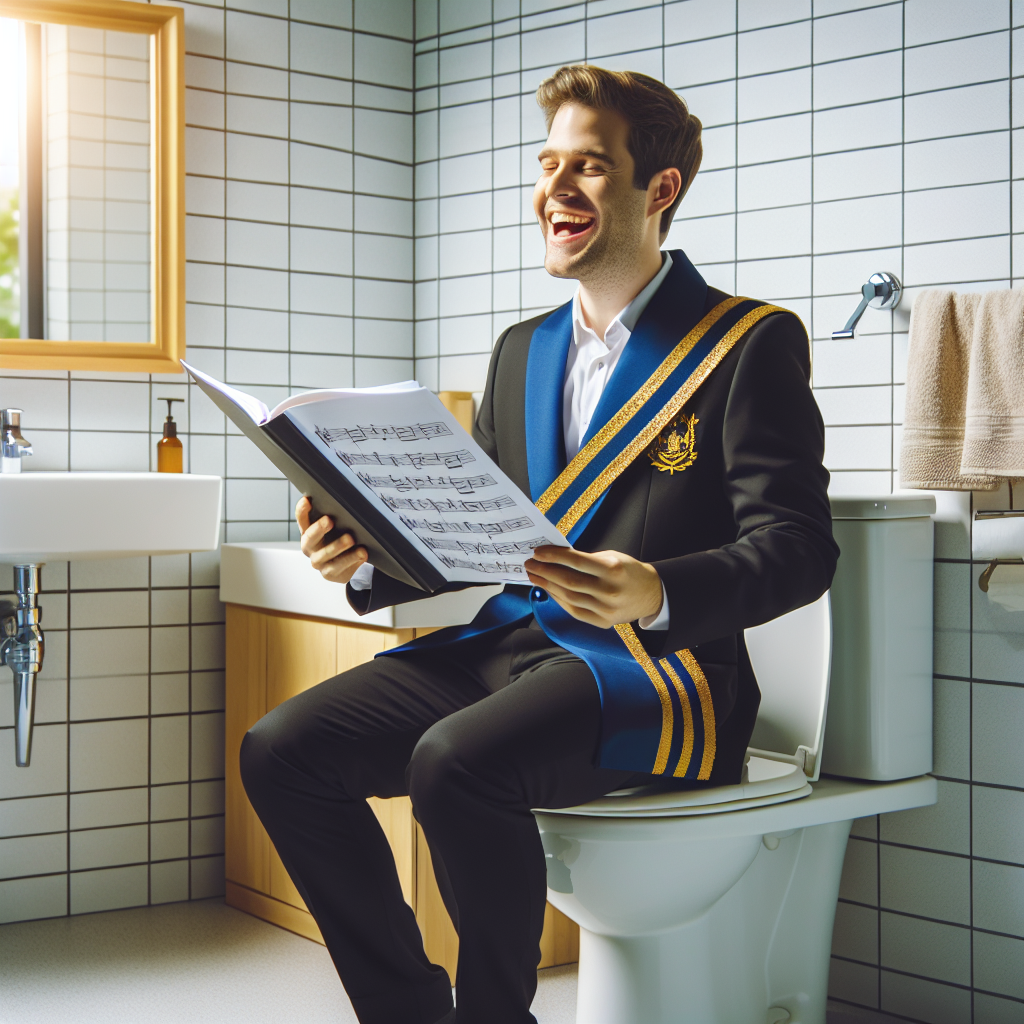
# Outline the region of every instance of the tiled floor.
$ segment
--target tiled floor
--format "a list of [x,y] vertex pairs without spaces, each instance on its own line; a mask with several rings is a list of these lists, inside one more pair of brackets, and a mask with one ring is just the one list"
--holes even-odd
[[[217,899],[0,926],[0,1024],[301,1024],[354,1024],[356,1019],[324,947],[227,907]],[[540,1024],[575,1024],[576,966],[541,970],[533,1011]],[[827,1024],[898,1024],[892,1019],[838,1007],[830,1011]]]
[[[356,1019],[324,947],[225,906],[217,899],[0,926],[0,1024],[294,1024],[354,1024]],[[561,967],[540,972],[540,986],[533,1008],[540,1024],[573,1024],[575,1017],[576,967]]]

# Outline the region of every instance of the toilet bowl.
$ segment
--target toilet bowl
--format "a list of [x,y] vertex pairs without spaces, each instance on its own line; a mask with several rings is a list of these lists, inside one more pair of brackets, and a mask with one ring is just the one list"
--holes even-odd
[[[855,818],[935,803],[938,785],[918,759],[921,774],[886,782],[820,776],[832,654],[832,623],[828,596],[744,633],[763,699],[740,784],[686,791],[623,790],[579,807],[535,811],[547,859],[549,900],[581,927],[576,1024],[824,1024],[832,929],[847,839]],[[878,602],[877,589],[895,579],[913,579],[922,585],[906,597],[892,628],[931,612],[930,559],[931,520],[927,518],[927,497],[887,498],[881,511],[870,501],[854,506],[833,500],[833,513],[857,511],[845,521],[861,523],[868,536],[900,519],[900,532],[912,518],[930,540],[916,544],[902,532],[887,561],[847,559],[836,589],[846,603],[837,617],[841,623],[865,621],[848,607],[850,601]],[[890,667],[885,689],[874,676],[862,685],[847,665],[837,706],[850,705],[850,688],[869,691],[858,706],[886,689],[914,693],[918,704],[886,698],[881,708],[867,706],[868,718],[896,707],[909,723],[886,723],[887,744],[898,746],[902,727],[913,737],[916,719],[931,716],[930,695],[922,696],[918,677],[931,671],[930,654],[921,648],[926,667],[903,655],[906,680]],[[868,766],[864,774],[871,779],[871,756],[844,760]],[[869,642],[881,642],[877,626]],[[894,763],[887,747],[883,765]]]

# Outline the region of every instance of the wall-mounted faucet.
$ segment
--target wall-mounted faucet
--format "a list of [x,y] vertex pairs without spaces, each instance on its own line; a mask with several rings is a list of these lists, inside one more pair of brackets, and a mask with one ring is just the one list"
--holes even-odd
[[883,309],[894,309],[899,305],[902,295],[902,285],[896,276],[887,272],[878,272],[871,275],[869,279],[862,287],[862,298],[856,309],[842,330],[832,332],[832,340],[853,339],[855,329],[861,317],[868,307]]
[[33,454],[33,447],[22,435],[20,425],[21,409],[10,408],[0,411],[0,473],[19,473],[22,467],[22,458]]

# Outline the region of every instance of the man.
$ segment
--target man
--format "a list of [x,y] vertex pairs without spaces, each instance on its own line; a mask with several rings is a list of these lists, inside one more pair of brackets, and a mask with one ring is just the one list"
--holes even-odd
[[[710,289],[681,252],[660,252],[671,218],[700,165],[700,124],[671,91],[649,77],[580,66],[563,68],[537,90],[549,127],[534,202],[551,274],[580,282],[572,303],[506,330],[496,344],[474,434],[479,443],[565,533],[573,548],[540,547],[526,564],[534,587],[508,587],[468,626],[436,633],[321,684],[278,707],[247,734],[240,757],[247,792],[322,932],[357,1013],[363,1024],[423,1024],[455,1020],[446,974],[426,960],[412,911],[404,904],[389,848],[364,798],[409,794],[430,846],[441,891],[459,933],[458,1024],[530,1023],[546,891],[544,855],[530,808],[573,806],[626,786],[737,783],[760,700],[741,630],[813,601],[828,587],[835,567],[821,421],[808,384],[810,344],[797,316]],[[349,600],[361,613],[424,595],[366,565],[366,552],[348,535],[324,545],[330,519],[311,522],[305,498],[297,507],[303,550],[326,579],[349,584]]]

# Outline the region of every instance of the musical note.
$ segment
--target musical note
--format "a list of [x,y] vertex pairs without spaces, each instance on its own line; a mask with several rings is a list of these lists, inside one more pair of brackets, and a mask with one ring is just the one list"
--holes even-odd
[[473,493],[478,489],[494,486],[496,482],[491,476],[484,474],[469,477],[427,476],[422,477],[406,476],[377,476],[361,472],[356,475],[366,486],[376,491],[385,488],[394,488],[401,492],[412,490],[453,489],[463,494]]
[[430,452],[409,453],[347,452],[334,450],[336,457],[348,466],[370,465],[389,466],[410,466],[416,469],[421,469],[427,466],[443,466],[450,469],[460,468],[475,461],[475,457],[467,450],[434,453]]
[[434,551],[460,551],[466,554],[530,555],[535,548],[550,543],[544,537],[536,537],[526,541],[501,540],[491,543],[470,541],[443,537],[425,536],[423,541]]
[[513,575],[526,580],[527,576],[526,571],[522,564],[503,562],[486,562],[452,557],[439,553],[438,558],[447,568],[455,568],[470,569],[489,574]]
[[434,533],[455,533],[486,534],[490,536],[519,531],[534,526],[529,516],[497,522],[481,523],[438,520],[415,519],[405,516],[400,516],[401,522],[410,530]]
[[409,424],[405,425],[358,425],[351,427],[326,427],[316,426],[315,433],[330,448],[335,441],[344,440],[359,443],[369,440],[397,440],[403,442],[418,440],[431,440],[438,437],[453,435],[451,429],[443,422]]
[[381,498],[387,506],[393,510],[431,510],[437,512],[491,512],[506,508],[515,507],[515,500],[505,495],[492,499],[473,501],[464,501],[448,499],[414,498],[397,498],[382,493]]

